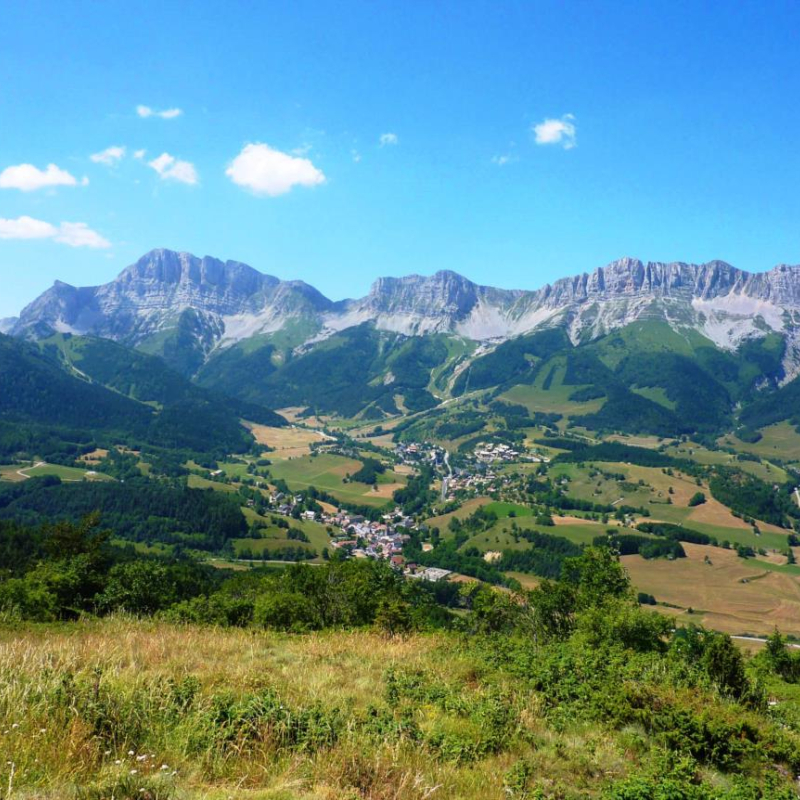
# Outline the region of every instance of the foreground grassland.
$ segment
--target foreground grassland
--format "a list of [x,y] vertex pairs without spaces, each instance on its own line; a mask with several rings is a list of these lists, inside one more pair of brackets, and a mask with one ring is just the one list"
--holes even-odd
[[[759,747],[791,753],[794,740],[763,717],[704,690],[656,685],[636,689],[622,673],[615,691],[642,692],[640,702],[684,709],[685,719],[705,719],[704,736],[720,738],[716,753],[700,771],[668,756],[657,724],[642,714],[642,723],[623,723],[623,708],[604,708],[596,682],[610,664],[565,660],[561,669],[577,669],[578,684],[570,686],[552,672],[553,690],[540,690],[523,672],[505,669],[470,639],[447,633],[413,634],[392,638],[365,630],[294,635],[248,630],[198,628],[116,618],[103,621],[49,626],[0,627],[0,716],[3,720],[0,777],[7,798],[237,798],[256,800],[391,798],[398,800],[551,797],[662,797],[645,792],[661,769],[686,783],[699,782],[726,797],[762,797],[758,794],[729,794],[740,784],[730,768],[759,773]],[[621,780],[632,791],[641,780],[641,793],[613,793]],[[791,695],[783,694],[781,703],[793,720]],[[749,749],[753,737],[766,743]],[[791,793],[762,795],[789,799]],[[701,797],[687,792],[669,797]]]

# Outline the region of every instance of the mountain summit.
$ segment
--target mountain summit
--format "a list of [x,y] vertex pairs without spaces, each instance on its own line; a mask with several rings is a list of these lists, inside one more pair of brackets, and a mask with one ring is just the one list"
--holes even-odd
[[371,322],[376,328],[412,336],[434,333],[455,334],[474,341],[503,340],[544,327],[564,327],[573,343],[590,340],[642,318],[661,318],[677,329],[694,328],[722,348],[733,349],[746,340],[773,331],[786,337],[785,371],[791,377],[800,369],[800,266],[780,265],[765,273],[748,273],[719,260],[703,264],[648,262],[626,257],[591,272],[560,280],[534,291],[500,289],[476,284],[452,271],[440,271],[431,276],[411,275],[399,278],[379,278],[364,298],[333,302],[303,281],[282,281],[241,263],[159,249],[149,252],[107,285],[81,288],[58,282],[23,310],[18,319],[5,323],[14,335],[40,337],[51,331],[98,335],[161,354],[177,347],[187,347],[185,370],[199,367],[212,353],[254,336],[290,331],[295,345],[316,341],[353,326]]

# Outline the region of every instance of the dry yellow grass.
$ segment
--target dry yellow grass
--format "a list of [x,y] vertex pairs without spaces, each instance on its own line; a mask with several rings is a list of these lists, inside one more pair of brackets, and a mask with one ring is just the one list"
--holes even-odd
[[[688,517],[690,521],[705,523],[721,527],[733,528],[750,531],[752,526],[732,514],[731,510],[714,499],[706,490],[707,502],[693,508]],[[787,531],[774,525],[760,521],[758,525],[761,530],[785,535]]]
[[654,449],[658,448],[664,441],[658,437],[642,435],[638,436],[626,436],[613,434],[606,437],[607,440],[621,443],[626,445]]
[[83,455],[78,460],[88,464],[96,464],[108,456],[109,451],[106,449],[98,448],[91,452]]
[[0,467],[0,480],[11,482],[20,482],[26,480],[26,476],[18,471],[24,468],[20,465],[9,465]]
[[[653,487],[656,492],[660,492],[665,497],[670,496],[674,504],[678,506],[687,506],[690,498],[699,490],[703,490],[708,496],[708,491],[703,487],[699,487],[694,479],[678,474],[666,475],[659,469],[634,465],[626,465],[628,480],[635,482],[641,480]],[[669,488],[673,489],[673,494],[669,495]]]
[[[683,543],[688,558],[671,561],[661,559],[646,561],[639,556],[625,556],[622,560],[637,588],[655,596],[656,600],[696,610],[691,619],[723,632],[769,634],[776,626],[786,634],[800,635],[800,578],[793,575],[767,571],[754,562],[738,558],[735,552],[712,547]],[[705,555],[710,558],[712,565],[704,563]]]
[[374,494],[379,497],[388,499],[392,497],[394,492],[405,487],[403,483],[387,483],[385,484],[376,484],[374,488]]
[[568,515],[566,516],[553,516],[552,518],[555,526],[572,525],[580,525],[595,526],[598,524],[592,520],[588,520],[578,517]]
[[[138,709],[157,718],[157,708],[147,708],[147,702],[157,702],[166,687],[181,685],[187,678],[196,679],[200,694],[193,702],[213,709],[213,698],[224,698],[227,693],[251,697],[272,690],[291,708],[334,707],[369,716],[368,707],[384,704],[386,668],[425,672],[429,680],[475,686],[474,665],[443,637],[422,634],[391,638],[369,632],[332,632],[294,637],[272,633],[187,627],[114,619],[53,628],[0,629],[0,699],[13,741],[3,736],[4,759],[15,763],[16,781],[7,796],[53,800],[73,795],[77,786],[120,786],[126,781],[150,780],[151,784],[176,787],[179,797],[189,800],[236,797],[251,800],[356,800],[399,800],[503,798],[502,776],[517,759],[511,752],[485,758],[469,766],[437,758],[422,748],[385,741],[350,740],[346,731],[333,747],[294,751],[278,758],[266,738],[263,747],[239,754],[233,742],[224,758],[214,751],[192,754],[191,734],[173,726],[166,738],[150,732],[152,753],[129,751],[124,738],[117,749],[108,749],[79,713],[71,714],[56,728],[46,706],[36,705],[30,692],[53,691],[62,679],[68,692],[74,681],[96,686],[101,698],[111,689],[120,702],[146,704],[125,706],[127,715]],[[532,718],[529,724],[547,734],[542,723]]]
[[442,530],[445,530],[451,518],[455,518],[462,519],[470,515],[480,507],[492,502],[491,498],[485,497],[480,497],[467,500],[455,511],[448,514],[436,516],[426,520],[426,524],[430,527],[438,527]]
[[272,459],[284,459],[300,457],[310,453],[310,443],[324,441],[323,434],[317,431],[298,427],[275,427],[246,422],[245,426],[250,430],[258,443],[275,449],[268,455]]

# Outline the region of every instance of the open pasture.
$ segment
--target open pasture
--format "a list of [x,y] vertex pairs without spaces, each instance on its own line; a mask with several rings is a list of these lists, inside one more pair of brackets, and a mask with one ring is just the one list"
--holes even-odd
[[[679,445],[666,448],[665,452],[669,455],[679,458],[687,458],[703,465],[716,465],[733,467],[767,482],[785,482],[789,476],[783,468],[770,462],[769,458],[780,458],[776,453],[757,453],[748,445],[737,448],[741,452],[751,452],[762,458],[761,462],[746,460],[741,460],[734,454],[720,450],[711,450],[692,442],[686,442]],[[724,438],[719,443],[729,448],[737,442],[740,446],[744,444],[734,437],[728,437],[730,441]]]
[[19,464],[13,464],[9,465],[0,465],[0,481],[11,482],[20,482],[26,480],[26,476],[19,471],[24,467]]
[[429,528],[438,527],[443,535],[447,535],[449,522],[452,518],[463,519],[474,513],[479,507],[488,505],[493,502],[490,497],[476,497],[465,501],[459,508],[454,511],[429,518],[424,522]]
[[18,465],[0,468],[0,472],[4,480],[24,480],[31,477],[55,476],[66,482],[93,481],[110,481],[115,480],[110,476],[93,470],[90,465],[86,465],[89,469],[50,464],[43,462],[37,462],[31,466]]
[[591,544],[595,537],[603,535],[609,526],[591,521],[570,517],[566,518],[554,517],[555,526],[546,526],[536,525],[534,519],[525,517],[517,519],[501,519],[485,532],[477,533],[465,542],[461,549],[475,547],[482,552],[489,550],[502,550],[506,549],[525,550],[533,546],[523,538],[515,542],[512,524],[516,524],[518,531],[533,530],[546,535],[563,537],[577,544]]
[[789,462],[800,461],[800,433],[787,420],[767,427],[760,430],[762,437],[758,442],[752,443],[743,442],[733,435],[724,436],[720,443],[733,448],[741,452],[748,452],[766,459],[775,458]]
[[269,455],[270,460],[297,458],[309,454],[311,443],[324,441],[326,437],[319,431],[294,426],[280,427],[275,427],[246,422],[246,426],[251,432],[258,443],[273,448]]
[[[657,601],[679,606],[678,619],[686,622],[693,621],[731,634],[750,633],[767,635],[777,626],[783,633],[800,635],[800,576],[771,570],[770,565],[755,559],[741,560],[733,550],[683,543],[688,558],[671,561],[660,559],[646,561],[638,555],[624,556],[622,560],[636,588],[655,596]],[[694,613],[689,616],[684,612],[691,608]],[[707,555],[711,563],[704,562]]]
[[237,488],[231,484],[223,483],[219,481],[215,481],[193,474],[188,476],[187,483],[190,488],[201,489],[210,489],[217,491],[228,493],[237,493]]
[[555,358],[543,366],[532,384],[522,384],[513,386],[499,397],[509,402],[523,405],[531,411],[537,411],[563,414],[567,416],[578,416],[594,413],[600,409],[605,401],[604,397],[585,402],[575,402],[568,399],[571,395],[583,387],[578,385],[564,385],[563,380],[566,368],[561,359]]
[[362,466],[360,461],[336,455],[324,453],[316,456],[309,455],[284,461],[277,461],[269,468],[273,478],[285,480],[292,490],[300,490],[312,486],[330,493],[341,500],[354,503],[381,506],[390,501],[393,491],[405,484],[405,477],[390,471],[381,476],[379,482],[375,487],[357,482],[345,482],[346,476],[356,473]]

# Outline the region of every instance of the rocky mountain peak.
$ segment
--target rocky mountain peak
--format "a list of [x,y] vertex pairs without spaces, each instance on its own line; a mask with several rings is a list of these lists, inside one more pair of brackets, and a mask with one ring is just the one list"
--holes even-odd
[[535,291],[510,290],[482,286],[451,270],[441,270],[429,276],[379,277],[364,298],[332,302],[303,281],[282,281],[237,261],[224,261],[161,248],[150,251],[104,286],[77,288],[59,281],[21,312],[19,320],[2,324],[16,335],[40,336],[51,330],[90,333],[137,345],[175,329],[202,340],[203,356],[252,336],[278,331],[294,319],[304,319],[300,327],[313,341],[354,325],[370,323],[381,329],[412,335],[440,332],[454,333],[478,341],[507,338],[543,327],[564,326],[574,342],[598,336],[643,317],[659,316],[673,325],[694,327],[722,347],[734,347],[747,338],[771,329],[790,337],[800,321],[800,266],[780,264],[769,272],[750,274],[717,259],[700,265],[683,262],[648,262],[625,256],[593,271],[558,280]]

